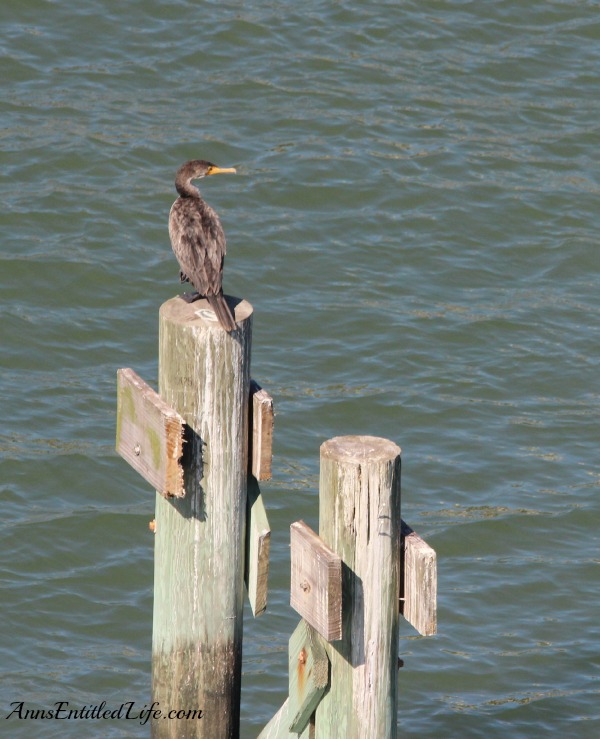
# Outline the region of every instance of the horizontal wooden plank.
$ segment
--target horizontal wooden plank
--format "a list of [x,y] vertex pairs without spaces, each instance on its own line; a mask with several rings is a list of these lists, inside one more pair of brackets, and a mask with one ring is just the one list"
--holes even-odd
[[252,473],[258,481],[270,480],[272,476],[272,448],[274,421],[273,401],[270,395],[253,380],[250,382],[250,415],[251,431],[250,436],[251,452],[250,456]]
[[116,451],[160,493],[166,497],[181,497],[185,495],[183,470],[181,459],[183,454],[184,432],[185,423],[182,417],[162,400],[159,395],[130,368],[124,368],[117,371],[117,418]]
[[255,479],[251,475],[248,481],[246,550],[245,579],[248,595],[253,614],[255,618],[265,612],[267,604],[270,540],[271,533],[261,492]]
[[341,639],[342,635],[342,567],[341,558],[327,546],[313,530],[302,521],[297,521],[290,526],[291,540],[291,606],[329,642]]
[[400,614],[422,635],[433,635],[437,633],[437,563],[436,552],[402,520],[401,525],[401,583]]

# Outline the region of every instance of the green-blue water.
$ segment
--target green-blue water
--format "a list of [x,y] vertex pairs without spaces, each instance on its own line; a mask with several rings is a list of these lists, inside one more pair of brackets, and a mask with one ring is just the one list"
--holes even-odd
[[252,739],[287,695],[287,642],[298,620],[289,602],[289,524],[301,518],[317,528],[318,449],[331,436],[362,432],[389,437],[403,448],[403,517],[437,550],[439,561],[439,636],[425,639],[402,626],[399,713],[400,735],[410,737],[595,737],[600,735],[598,378],[600,25],[597,2],[308,2],[192,2],[188,0],[3,0],[0,10],[1,138],[0,337],[0,501],[0,734],[12,737],[144,737],[149,729],[130,720],[44,721],[6,719],[15,700],[40,709],[65,700],[72,706],[149,702],[153,558],[153,492],[114,452],[116,369],[128,365],[156,384],[158,307],[180,290],[166,227],[175,170],[187,158],[203,158],[238,168],[238,176],[207,181],[202,192],[220,214],[229,240],[224,289],[255,306],[252,375],[272,393],[277,407],[274,480],[263,487],[273,532],[269,613],[245,623],[242,737]]

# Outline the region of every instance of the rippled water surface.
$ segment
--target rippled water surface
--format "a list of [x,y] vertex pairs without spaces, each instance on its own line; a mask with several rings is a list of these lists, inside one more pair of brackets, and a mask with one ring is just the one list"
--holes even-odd
[[595,737],[600,735],[599,622],[598,303],[600,21],[597,2],[313,2],[192,2],[188,0],[3,0],[0,10],[1,138],[0,369],[0,569],[0,719],[10,737],[143,737],[149,730],[131,721],[5,721],[13,700],[41,708],[66,700],[73,706],[149,702],[152,616],[153,540],[147,529],[155,494],[114,452],[116,369],[131,365],[150,383],[156,383],[158,307],[180,290],[166,227],[177,165],[198,157],[238,167],[238,176],[207,181],[202,192],[220,213],[229,240],[224,289],[254,304],[253,374],[274,396],[277,414],[273,482],[262,485],[273,532],[269,611],[245,623],[242,737],[255,737],[287,695],[287,642],[298,620],[289,602],[289,523],[301,518],[317,528],[318,446],[332,436],[364,432],[394,439],[403,448],[403,517],[437,550],[439,561],[439,635],[426,639],[402,625],[399,713],[400,735],[412,737]]

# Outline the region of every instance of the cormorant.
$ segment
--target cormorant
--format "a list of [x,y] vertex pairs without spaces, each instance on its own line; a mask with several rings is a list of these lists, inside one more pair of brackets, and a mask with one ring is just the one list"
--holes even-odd
[[221,326],[228,332],[236,329],[235,319],[223,295],[222,284],[223,267],[226,250],[226,239],[217,213],[203,200],[197,187],[190,182],[212,174],[235,172],[235,168],[220,168],[209,162],[201,160],[193,160],[185,163],[176,172],[175,186],[179,196],[171,208],[169,218],[169,232],[173,251],[181,268],[180,277],[182,282],[189,281],[202,297],[206,298],[217,317]]

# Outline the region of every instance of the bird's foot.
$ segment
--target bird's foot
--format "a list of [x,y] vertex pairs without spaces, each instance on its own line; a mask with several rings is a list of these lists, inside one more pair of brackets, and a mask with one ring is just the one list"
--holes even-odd
[[187,303],[192,303],[202,298],[203,297],[199,292],[195,291],[193,292],[183,293],[180,297]]

